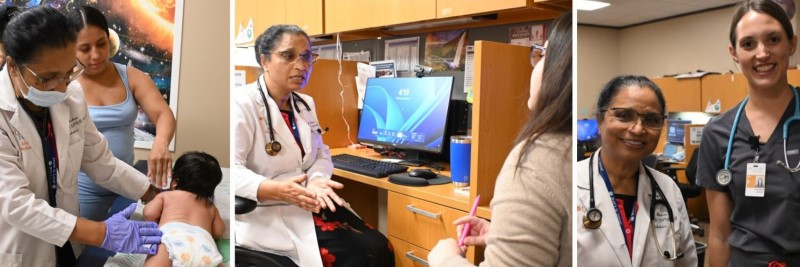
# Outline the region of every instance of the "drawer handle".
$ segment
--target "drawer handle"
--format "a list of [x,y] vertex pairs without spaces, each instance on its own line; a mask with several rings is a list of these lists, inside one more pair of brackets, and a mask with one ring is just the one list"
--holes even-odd
[[412,212],[415,213],[434,219],[438,219],[441,217],[441,213],[434,213],[417,208],[412,204],[408,205],[407,204],[407,209]]
[[420,258],[413,254],[413,251],[410,251],[406,253],[405,256],[413,261],[421,264],[425,266],[429,266],[429,263],[425,260],[421,258]]

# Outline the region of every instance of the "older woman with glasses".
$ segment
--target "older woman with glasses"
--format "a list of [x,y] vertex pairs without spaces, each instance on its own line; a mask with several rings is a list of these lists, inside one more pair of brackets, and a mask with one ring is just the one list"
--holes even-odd
[[5,48],[7,67],[0,72],[0,178],[0,238],[0,260],[3,266],[73,266],[83,250],[83,244],[119,252],[155,254],[155,251],[143,245],[160,243],[160,233],[155,222],[133,222],[128,219],[135,209],[135,204],[103,222],[79,217],[77,178],[80,169],[89,174],[94,181],[128,198],[149,201],[159,192],[146,177],[127,164],[113,157],[105,139],[97,130],[88,114],[84,95],[74,82],[82,74],[84,67],[75,57],[76,32],[69,28],[66,17],[54,9],[47,7],[39,7],[21,11],[12,6],[0,8],[0,27]]
[[316,116],[314,101],[311,97],[295,92],[306,86],[317,57],[311,50],[310,40],[307,34],[295,25],[274,25],[259,36],[255,44],[256,56],[263,72],[255,83],[235,92],[233,98],[232,118],[235,131],[235,143],[233,176],[236,196],[257,201],[258,207],[252,212],[236,216],[235,239],[237,250],[246,249],[269,253],[270,257],[287,266],[394,266],[394,257],[385,236],[366,224],[348,209],[343,208],[344,202],[333,190],[344,187],[331,179],[333,168],[328,147],[322,141],[320,125]]
[[641,160],[652,153],[657,146],[665,118],[665,99],[658,86],[648,79],[640,76],[622,76],[612,79],[600,92],[596,113],[603,147],[589,158],[577,163],[575,181],[577,188],[578,203],[577,224],[578,262],[601,266],[696,266],[696,252],[685,205],[677,184],[669,177],[643,165]]

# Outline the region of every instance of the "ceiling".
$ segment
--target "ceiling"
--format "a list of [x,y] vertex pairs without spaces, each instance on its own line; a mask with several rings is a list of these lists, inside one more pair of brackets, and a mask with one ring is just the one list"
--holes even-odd
[[599,0],[611,4],[610,6],[592,11],[583,11],[579,10],[577,14],[579,24],[584,24],[617,28],[623,28],[658,20],[672,17],[694,13],[700,11],[728,6],[740,2],[740,0],[659,0],[655,1],[651,0]]

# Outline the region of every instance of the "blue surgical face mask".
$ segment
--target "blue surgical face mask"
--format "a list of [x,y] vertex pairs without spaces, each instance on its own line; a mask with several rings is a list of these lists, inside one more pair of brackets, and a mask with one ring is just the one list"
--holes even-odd
[[32,86],[28,85],[24,78],[25,77],[20,77],[25,85],[28,89],[28,94],[25,93],[20,90],[24,98],[28,100],[35,105],[41,107],[50,107],[59,103],[65,100],[68,96],[67,91],[61,92],[55,90],[49,91],[45,91],[39,90]]

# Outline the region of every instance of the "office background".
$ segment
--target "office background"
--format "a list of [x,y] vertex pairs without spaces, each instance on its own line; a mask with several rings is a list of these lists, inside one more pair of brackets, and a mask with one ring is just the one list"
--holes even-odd
[[[665,75],[692,72],[699,70],[726,73],[730,71],[737,73],[741,72],[733,61],[728,51],[729,41],[729,25],[735,8],[731,5],[724,7],[632,27],[617,29],[583,25],[579,24],[577,28],[577,66],[579,75],[577,75],[577,119],[587,118],[591,117],[597,96],[602,86],[614,76],[624,74],[633,74],[644,75],[651,78]],[[790,66],[800,65],[800,48],[790,60]],[[797,35],[798,17],[796,13],[792,20]]]

